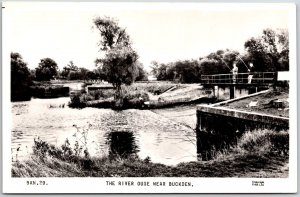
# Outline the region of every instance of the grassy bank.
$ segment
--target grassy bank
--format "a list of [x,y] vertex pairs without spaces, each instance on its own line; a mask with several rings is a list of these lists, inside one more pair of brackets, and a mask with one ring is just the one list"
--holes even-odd
[[[181,104],[187,103],[196,102],[200,100],[204,97],[208,98],[212,97],[211,93],[204,89],[198,84],[178,84],[167,82],[158,82],[154,83],[135,83],[129,86],[122,86],[123,102],[123,109],[134,108],[140,109],[149,108],[158,108],[174,106]],[[112,88],[108,90],[98,90],[90,91],[86,93],[79,94],[71,98],[70,107],[92,107],[105,108],[114,106],[114,96],[115,92]]]
[[175,166],[168,166],[161,164],[151,162],[151,158],[140,159],[135,155],[126,158],[116,157],[112,157],[92,158],[87,155],[83,156],[76,155],[76,151],[64,148],[59,148],[49,145],[39,145],[39,147],[28,160],[15,162],[12,166],[12,177],[85,177],[89,176],[98,177],[288,177],[288,169],[289,147],[288,142],[289,136],[287,131],[276,132],[268,130],[256,130],[258,131],[248,132],[241,137],[236,145],[228,150],[216,154],[214,159],[210,161],[204,161],[181,163]]
[[21,89],[16,90],[12,89],[12,96],[11,100],[14,101],[27,101],[31,99],[31,97],[40,98],[51,98],[64,97],[69,96],[69,88],[62,85],[54,84],[48,81],[39,82],[35,81],[33,81],[31,85],[27,87],[24,87]]
[[31,96],[38,98],[54,98],[66,96],[69,96],[69,88],[62,85],[55,85],[48,83],[42,82],[44,83],[39,82],[35,82],[33,86],[30,87],[30,90]]
[[265,114],[269,114],[277,116],[289,117],[289,89],[287,88],[282,88],[278,87],[274,90],[273,88],[272,90],[266,93],[255,96],[229,103],[222,106],[226,106],[228,108],[242,110],[249,112],[255,112]]

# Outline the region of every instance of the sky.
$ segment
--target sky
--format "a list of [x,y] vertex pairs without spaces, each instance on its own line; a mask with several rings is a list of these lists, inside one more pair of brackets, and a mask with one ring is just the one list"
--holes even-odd
[[231,49],[244,53],[244,44],[247,39],[261,35],[263,28],[289,28],[289,15],[285,6],[268,6],[217,4],[211,5],[196,3],[177,4],[173,3],[72,3],[28,3],[16,2],[14,3],[4,3],[3,16],[3,29],[5,33],[5,50],[20,53],[30,69],[36,68],[42,58],[49,57],[56,61],[60,69],[67,65],[72,60],[76,66],[95,69],[94,59],[103,55],[98,45],[100,38],[98,30],[93,27],[93,18],[100,16],[107,16],[117,18],[120,26],[125,28],[133,43],[133,47],[139,55],[139,59],[148,71],[152,60],[164,63],[180,60],[191,59],[197,59],[217,50],[222,49]]

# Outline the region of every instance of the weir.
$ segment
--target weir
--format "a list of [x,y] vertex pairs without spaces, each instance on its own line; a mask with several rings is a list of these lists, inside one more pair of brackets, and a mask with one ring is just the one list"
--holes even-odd
[[261,94],[265,94],[270,91],[270,87],[277,81],[277,74],[269,72],[267,73],[241,73],[236,76],[232,74],[208,75],[204,75],[201,77],[202,85],[207,89],[211,89],[215,97],[219,100],[225,100],[225,101],[211,105],[198,105],[196,114],[197,118],[196,130],[197,140],[197,151],[201,160],[208,160],[212,159],[214,152],[228,148],[237,142],[244,132],[248,131],[252,131],[256,129],[270,129],[276,131],[289,129],[289,118],[287,117],[275,116],[271,114],[265,114],[254,112],[250,110],[243,111],[235,109],[230,109],[224,106],[229,103],[244,99],[250,98]]
[[201,83],[204,87],[213,91],[213,95],[219,100],[226,100],[240,97],[257,92],[268,89],[270,85],[272,85],[277,79],[277,74],[274,72],[251,72],[247,73],[227,74],[201,75]]

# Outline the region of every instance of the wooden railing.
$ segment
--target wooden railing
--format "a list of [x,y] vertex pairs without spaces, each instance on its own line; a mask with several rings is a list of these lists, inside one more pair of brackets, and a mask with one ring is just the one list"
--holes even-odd
[[272,84],[276,79],[276,73],[274,72],[254,72],[252,73],[239,73],[235,75],[233,74],[223,74],[205,75],[201,75],[201,83],[204,84],[263,84],[261,85]]

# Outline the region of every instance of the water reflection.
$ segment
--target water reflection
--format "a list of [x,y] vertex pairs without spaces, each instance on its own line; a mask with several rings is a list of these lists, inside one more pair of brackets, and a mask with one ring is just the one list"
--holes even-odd
[[135,140],[136,140],[132,132],[124,131],[112,131],[114,132],[110,132],[107,137],[107,143],[109,146],[109,157],[112,159],[116,157],[127,158],[132,155],[137,153],[138,151],[138,147],[136,144]]
[[[74,124],[80,127],[80,131],[86,126],[88,121],[92,125],[89,130],[88,137],[89,151],[92,156],[100,157],[109,155],[113,156],[117,154],[123,157],[127,157],[131,154],[136,154],[141,160],[150,157],[153,162],[169,165],[175,165],[181,162],[197,161],[196,136],[194,130],[168,118],[157,114],[149,110],[143,110],[131,109],[119,111],[108,109],[87,108],[81,109],[74,109],[67,106],[69,100],[68,96],[63,98],[47,99],[38,99],[34,98],[29,101],[23,102],[14,102],[12,105],[12,119],[13,119],[11,132],[12,140],[12,151],[14,156],[17,152],[19,159],[28,157],[29,153],[32,151],[33,139],[39,137],[41,139],[59,147],[65,142],[66,138],[68,138],[73,148],[75,140],[73,136],[77,129],[73,127]],[[59,106],[65,104],[64,108],[49,106]]]
[[211,133],[207,132],[199,131],[196,133],[197,145],[197,157],[199,161],[205,161],[213,159],[213,158],[218,152],[219,151],[229,148],[230,146],[233,142],[235,138],[234,137],[230,140],[227,139],[231,139],[224,135]]

